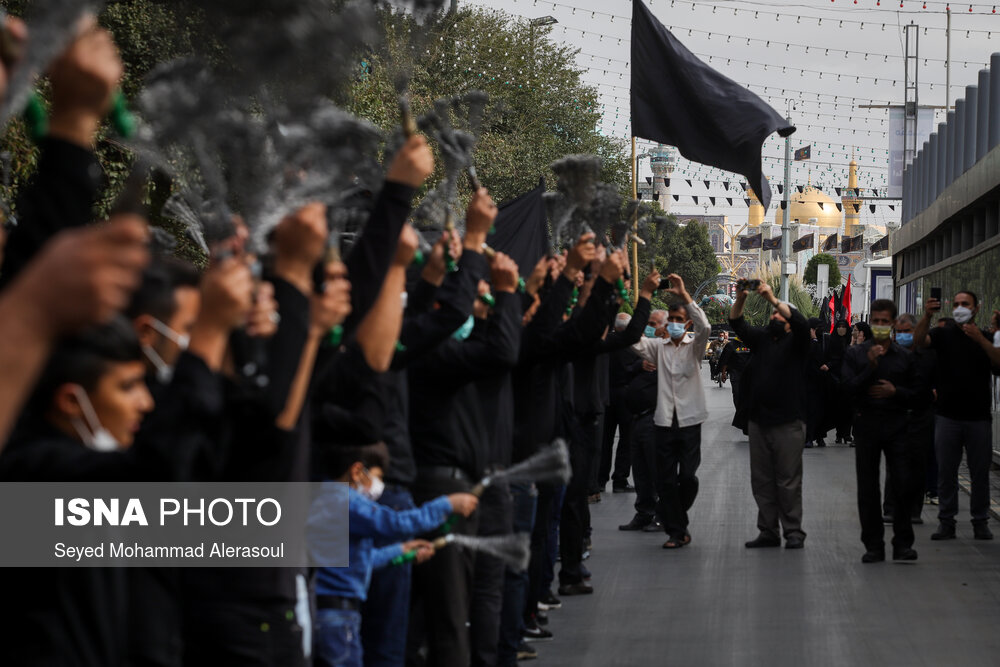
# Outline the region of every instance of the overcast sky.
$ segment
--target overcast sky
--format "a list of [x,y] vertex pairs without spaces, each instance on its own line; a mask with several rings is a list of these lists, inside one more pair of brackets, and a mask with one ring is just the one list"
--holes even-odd
[[[783,114],[790,100],[796,107],[791,119],[798,129],[792,139],[792,149],[812,144],[812,162],[793,163],[792,183],[805,184],[810,168],[813,183],[823,185],[832,197],[834,186],[846,186],[852,145],[861,166],[860,186],[884,188],[887,180],[888,111],[860,109],[863,104],[901,104],[904,100],[903,25],[912,22],[919,26],[919,103],[945,105],[946,3],[904,1],[903,8],[891,0],[823,0],[775,0],[768,2],[689,0],[646,0],[654,14],[691,50],[720,71],[756,92]],[[578,65],[587,71],[582,78],[599,90],[604,113],[601,128],[606,135],[630,138],[629,109],[631,3],[624,0],[462,0],[462,4],[498,10],[523,19],[553,15],[558,21],[549,38],[579,48]],[[965,85],[977,84],[978,70],[987,66],[992,52],[1000,50],[1000,16],[993,13],[993,4],[952,5],[951,102],[965,96]],[[723,214],[745,219],[746,208],[738,194],[733,208],[723,205],[705,210],[706,199],[696,206],[688,195],[727,197],[722,180],[739,180],[731,174],[682,160],[671,184],[681,201],[672,203],[673,212]],[[773,184],[783,182],[784,141],[775,136],[764,143],[764,171]],[[898,221],[899,214],[882,205],[874,216],[865,211],[869,222]],[[640,177],[652,175],[646,160],[641,163]],[[650,148],[649,142],[640,142],[640,151]],[[703,180],[714,181],[707,191]]]

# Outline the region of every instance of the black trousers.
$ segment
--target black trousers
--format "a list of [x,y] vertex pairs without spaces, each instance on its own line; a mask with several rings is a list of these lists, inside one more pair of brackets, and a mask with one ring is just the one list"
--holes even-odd
[[590,516],[588,498],[590,473],[598,452],[601,418],[599,414],[588,413],[578,415],[579,423],[578,435],[570,441],[570,457],[573,476],[567,487],[562,510],[560,528],[560,548],[561,566],[559,574],[560,586],[582,582],[583,578],[581,569],[584,539],[590,523]]
[[[468,667],[471,660],[470,637],[467,625],[469,614],[475,559],[475,552],[452,545],[439,550],[432,559],[413,568],[410,623],[407,645],[407,665],[432,665],[436,667]],[[465,480],[449,479],[428,479],[419,477],[413,487],[414,501],[419,505],[445,494],[470,491],[472,485]],[[478,512],[467,518],[457,517],[451,532],[464,535],[477,535],[479,518]],[[442,534],[440,530],[421,537],[433,539]]]
[[527,590],[524,599],[525,607],[524,612],[525,616],[534,614],[537,609],[537,604],[544,592],[542,588],[542,580],[548,558],[549,548],[549,525],[552,515],[556,492],[556,486],[549,484],[537,484],[538,493],[531,539],[531,555],[528,573],[529,577]]
[[672,427],[656,427],[656,488],[658,495],[658,512],[664,524],[665,533],[677,541],[687,535],[689,522],[688,513],[697,495],[699,484],[696,473],[701,461],[700,448],[701,424],[680,428],[675,417]]
[[[506,564],[497,557],[482,553],[476,555],[470,614],[470,638],[472,657],[471,663],[473,667],[495,667],[498,663],[498,650]],[[512,500],[507,483],[488,486],[482,497],[477,511],[479,515],[479,536],[509,535],[512,531]]]
[[[627,485],[631,464],[631,449],[630,444],[631,436],[632,416],[624,402],[624,389],[612,389],[610,404],[604,415],[603,435],[601,449],[601,460],[597,488],[601,490],[610,478],[614,487]],[[617,450],[614,449],[616,431],[618,435],[618,443]],[[612,473],[612,460],[614,464]]]
[[635,507],[636,515],[643,519],[651,520],[655,518],[657,498],[656,489],[656,467],[655,463],[656,443],[656,428],[653,421],[653,412],[634,419],[631,431],[631,456],[633,477],[636,493]]
[[898,549],[911,547],[914,541],[914,535],[911,523],[911,477],[906,419],[906,414],[889,414],[880,412],[861,415],[855,419],[857,491],[859,516],[862,529],[861,539],[867,550],[884,550],[884,529],[879,492],[881,457],[885,456],[888,473],[892,477],[893,505],[893,548]]

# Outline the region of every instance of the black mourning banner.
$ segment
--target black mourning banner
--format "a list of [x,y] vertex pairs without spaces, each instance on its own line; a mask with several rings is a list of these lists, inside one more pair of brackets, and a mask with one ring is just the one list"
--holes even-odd
[[795,131],[778,113],[754,93],[705,64],[680,43],[650,11],[644,2],[633,2],[631,46],[631,113],[634,135],[676,147],[686,159],[740,174],[747,178],[766,210],[770,204],[771,190],[762,172],[761,153],[764,140],[775,131],[784,137]]
[[793,252],[799,252],[805,250],[811,250],[814,246],[814,232],[801,237],[793,242],[792,247]]
[[878,241],[871,245],[870,249],[872,253],[884,252],[888,251],[889,247],[889,238],[887,234],[878,240]]
[[710,195],[709,199],[712,206],[713,204],[713,207],[716,203],[716,197],[711,197]]
[[844,253],[860,252],[863,248],[863,235],[858,235],[854,237],[846,237],[841,240],[841,252]]
[[762,234],[756,234],[756,235],[740,237],[740,249],[743,250],[757,249],[762,247]]
[[825,240],[822,247],[822,251],[827,252],[836,249],[838,244],[838,234],[832,234]]
[[726,200],[729,206],[732,206],[733,204],[733,198],[728,198],[727,196]]
[[782,245],[782,236],[777,236],[770,239],[763,240],[762,247],[763,250],[779,250]]
[[498,214],[494,224],[496,232],[487,239],[491,247],[510,256],[517,263],[521,274],[527,276],[541,257],[548,252],[550,242],[543,197],[545,190],[545,180],[540,178],[539,185],[534,189],[500,206]]
[[728,182],[723,182],[726,192],[727,191],[729,190],[730,183]]
[[653,180],[653,177],[645,177],[645,179],[648,185],[651,185]]
[[795,150],[794,155],[794,161],[798,161],[807,160],[811,158],[811,145]]
[[835,191],[837,195],[837,196],[841,196],[841,188],[839,187],[835,187]]
[[843,210],[843,205],[839,203],[836,205],[838,212],[842,212]]

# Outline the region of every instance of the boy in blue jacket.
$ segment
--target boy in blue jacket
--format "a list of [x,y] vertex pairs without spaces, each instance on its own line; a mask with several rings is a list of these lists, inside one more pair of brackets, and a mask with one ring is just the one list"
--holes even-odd
[[341,568],[323,567],[316,570],[316,613],[314,643],[314,660],[318,667],[362,667],[361,624],[361,607],[366,598],[372,570],[388,565],[395,557],[415,551],[418,564],[434,555],[433,545],[424,540],[412,540],[379,548],[373,546],[376,539],[403,539],[433,530],[445,522],[453,513],[468,517],[477,509],[478,497],[467,493],[457,493],[439,497],[414,510],[396,511],[376,502],[383,491],[382,473],[388,464],[388,452],[383,442],[371,445],[331,447],[327,454],[327,472],[338,481],[349,483],[349,566]]

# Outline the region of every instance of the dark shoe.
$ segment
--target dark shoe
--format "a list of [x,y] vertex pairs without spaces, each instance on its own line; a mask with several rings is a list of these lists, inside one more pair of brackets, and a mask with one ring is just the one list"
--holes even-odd
[[885,559],[885,550],[869,550],[864,553],[861,559],[862,563],[870,563],[883,562]]
[[893,515],[889,513],[885,513],[882,518],[883,524],[891,525],[894,521]]
[[537,659],[538,655],[537,651],[529,645],[523,640],[519,644],[516,650],[516,657],[518,661]]
[[785,545],[785,549],[800,549],[804,548],[804,538],[797,536],[793,536],[786,538]]
[[535,613],[535,620],[537,624],[541,627],[547,626],[549,622],[548,614],[540,610]]
[[822,448],[827,446],[824,439],[820,439],[816,440],[816,446]]
[[897,549],[893,548],[893,561],[915,561],[919,558],[917,552],[912,548],[907,548]]
[[573,584],[561,585],[558,589],[559,595],[564,596],[587,595],[593,593],[593,588],[589,585],[583,582]]
[[987,524],[975,524],[973,527],[974,535],[974,539],[981,540],[993,540],[993,535]]
[[562,604],[560,600],[553,594],[551,590],[548,590],[541,596],[540,603],[546,606],[548,610],[557,609],[561,608]]
[[580,568],[580,572],[582,576],[585,581],[589,581],[592,577],[591,572],[585,567],[581,564]]
[[781,547],[781,540],[777,537],[761,534],[756,538],[745,543],[745,547],[749,549],[760,548],[777,547]]
[[533,618],[525,621],[525,626],[522,631],[522,636],[525,642],[551,640],[553,636],[552,632],[540,627]]
[[612,490],[613,493],[622,493],[635,492],[635,488],[627,484],[623,485],[613,485]]
[[918,525],[923,525],[924,521],[921,516],[913,516],[915,517],[911,517],[911,524]]
[[659,533],[664,531],[664,526],[657,518],[652,521],[643,528],[643,532]]
[[938,541],[955,539],[956,535],[955,526],[945,524],[941,523],[936,532],[931,535],[931,540]]
[[652,520],[636,515],[632,519],[628,524],[619,525],[618,529],[622,531],[641,531],[652,522]]
[[815,446],[813,442],[814,441],[808,441],[804,444],[804,448],[812,448]]

